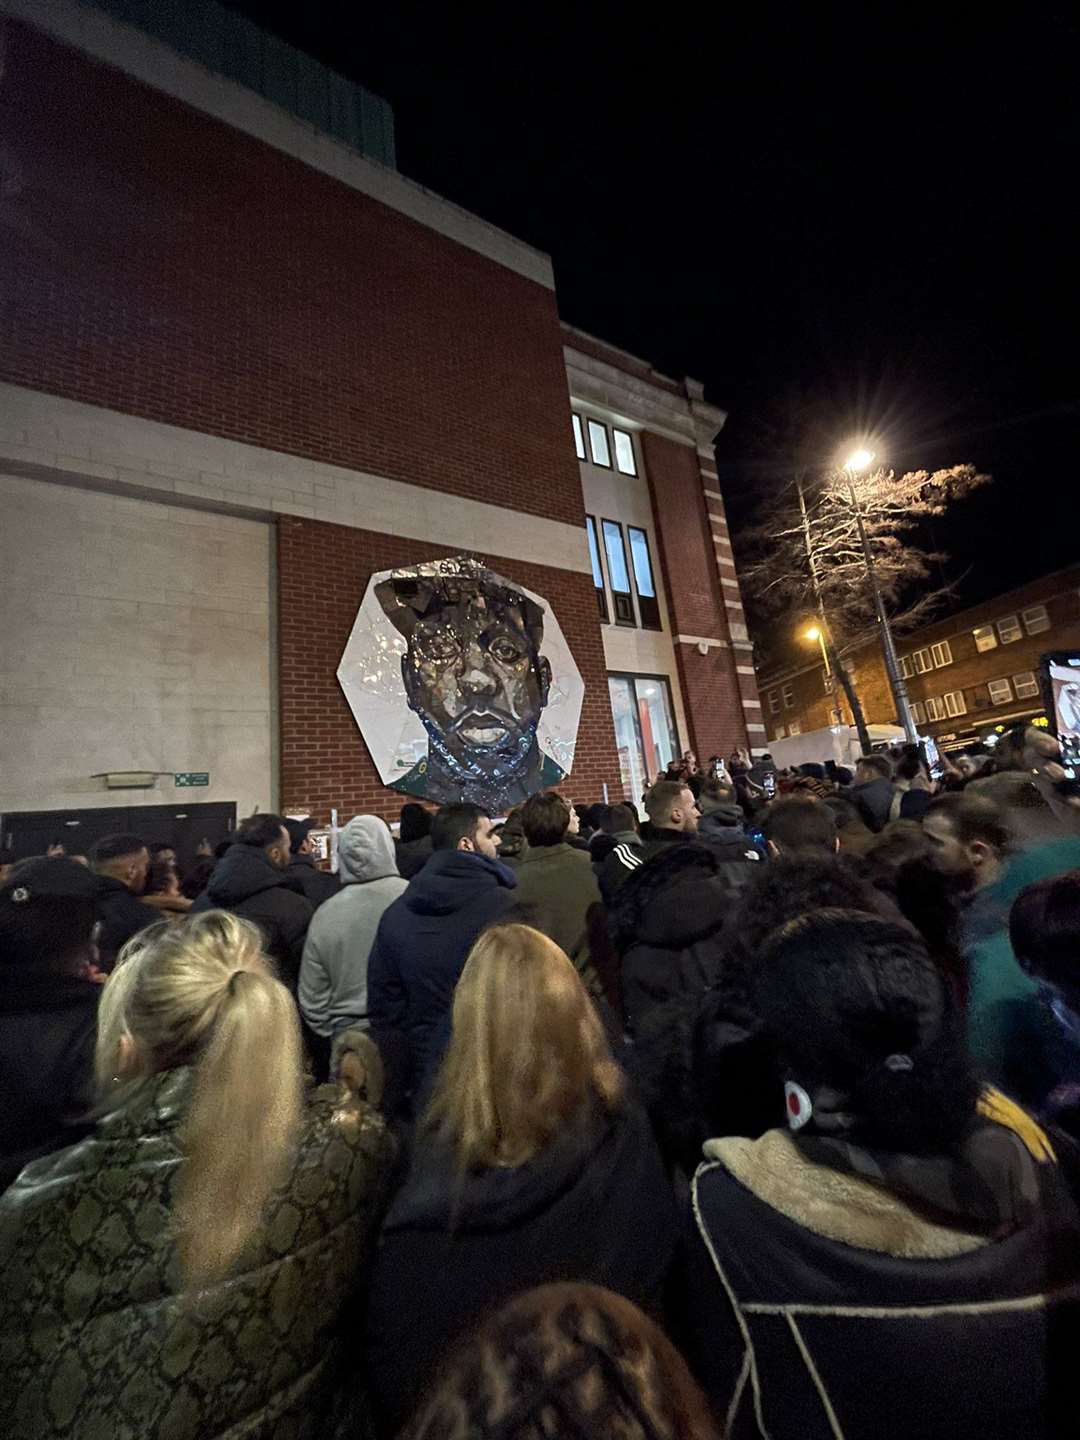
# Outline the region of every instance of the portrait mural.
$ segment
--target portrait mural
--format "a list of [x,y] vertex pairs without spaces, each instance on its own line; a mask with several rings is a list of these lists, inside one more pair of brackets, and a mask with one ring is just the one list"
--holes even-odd
[[464,800],[482,804],[495,813],[504,812],[534,792],[559,783],[571,769],[583,696],[583,682],[555,616],[546,600],[491,570],[475,556],[462,555],[372,575],[339,666],[337,676],[384,785],[438,804]]

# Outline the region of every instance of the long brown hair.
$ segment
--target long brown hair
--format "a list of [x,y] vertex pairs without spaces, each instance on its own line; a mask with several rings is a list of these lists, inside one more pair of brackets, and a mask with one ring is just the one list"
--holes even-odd
[[153,1075],[185,1064],[193,1067],[193,1090],[180,1134],[183,1157],[172,1213],[184,1281],[194,1289],[225,1275],[258,1225],[270,1192],[284,1179],[291,1165],[302,1105],[301,1039],[295,1004],[264,958],[260,933],[254,926],[224,911],[210,911],[174,924],[156,924],[125,947],[100,1002],[96,1063],[99,1089],[106,1104],[123,1103]]
[[461,1170],[522,1165],[536,1156],[571,1121],[595,1102],[611,1110],[621,1102],[625,1081],[611,1056],[600,1021],[573,964],[554,942],[528,925],[506,924],[487,931],[475,943],[458,984],[453,1005],[453,1035],[422,1125],[452,1145]]

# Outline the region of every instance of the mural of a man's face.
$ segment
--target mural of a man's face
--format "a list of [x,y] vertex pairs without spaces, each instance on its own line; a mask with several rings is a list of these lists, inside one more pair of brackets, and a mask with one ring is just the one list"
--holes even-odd
[[457,759],[506,764],[529,753],[548,694],[552,675],[547,660],[539,655],[522,607],[480,585],[434,607],[415,623],[401,667],[410,705]]

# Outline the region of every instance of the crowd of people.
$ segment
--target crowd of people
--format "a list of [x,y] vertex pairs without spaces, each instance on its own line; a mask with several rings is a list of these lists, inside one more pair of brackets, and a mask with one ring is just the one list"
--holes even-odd
[[173,850],[126,833],[102,838],[85,858],[53,854],[8,863],[0,885],[0,1434],[24,1437],[469,1437],[664,1440],[1069,1436],[1080,1432],[1069,1367],[1080,1332],[1080,802],[1047,732],[1017,725],[990,756],[963,756],[932,776],[917,749],[778,773],[767,756],[680,760],[635,803],[574,805],[557,791],[535,793],[506,818],[471,804],[404,805],[396,837],[382,817],[358,814],[337,835],[335,874],[315,861],[308,822],[261,814],[182,868]]

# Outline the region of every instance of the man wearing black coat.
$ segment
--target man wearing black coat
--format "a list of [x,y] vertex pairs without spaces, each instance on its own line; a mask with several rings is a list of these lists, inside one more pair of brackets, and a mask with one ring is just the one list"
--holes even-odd
[[337,876],[318,869],[310,836],[316,822],[309,817],[302,819],[287,818],[284,822],[290,838],[290,855],[288,873],[315,910],[326,900],[338,893],[341,887]]
[[627,879],[651,859],[673,844],[687,843],[695,838],[700,818],[698,803],[688,785],[678,780],[661,780],[652,786],[645,798],[645,806],[649,819],[641,834],[639,846],[622,842],[612,849],[598,869],[598,880],[605,903],[610,905],[615,895]]
[[291,848],[289,834],[282,817],[275,815],[256,815],[245,821],[238,830],[233,844],[218,862],[203,894],[193,903],[192,913],[222,908],[256,924],[265,936],[266,952],[277,962],[280,977],[295,993],[305,937],[314,908],[300,890],[298,881],[288,873]]
[[115,834],[103,837],[93,845],[89,857],[96,879],[97,915],[100,925],[98,944],[103,969],[111,969],[119,952],[127,941],[160,918],[159,912],[136,898],[143,892],[149,866],[149,852],[145,841],[133,834]]

